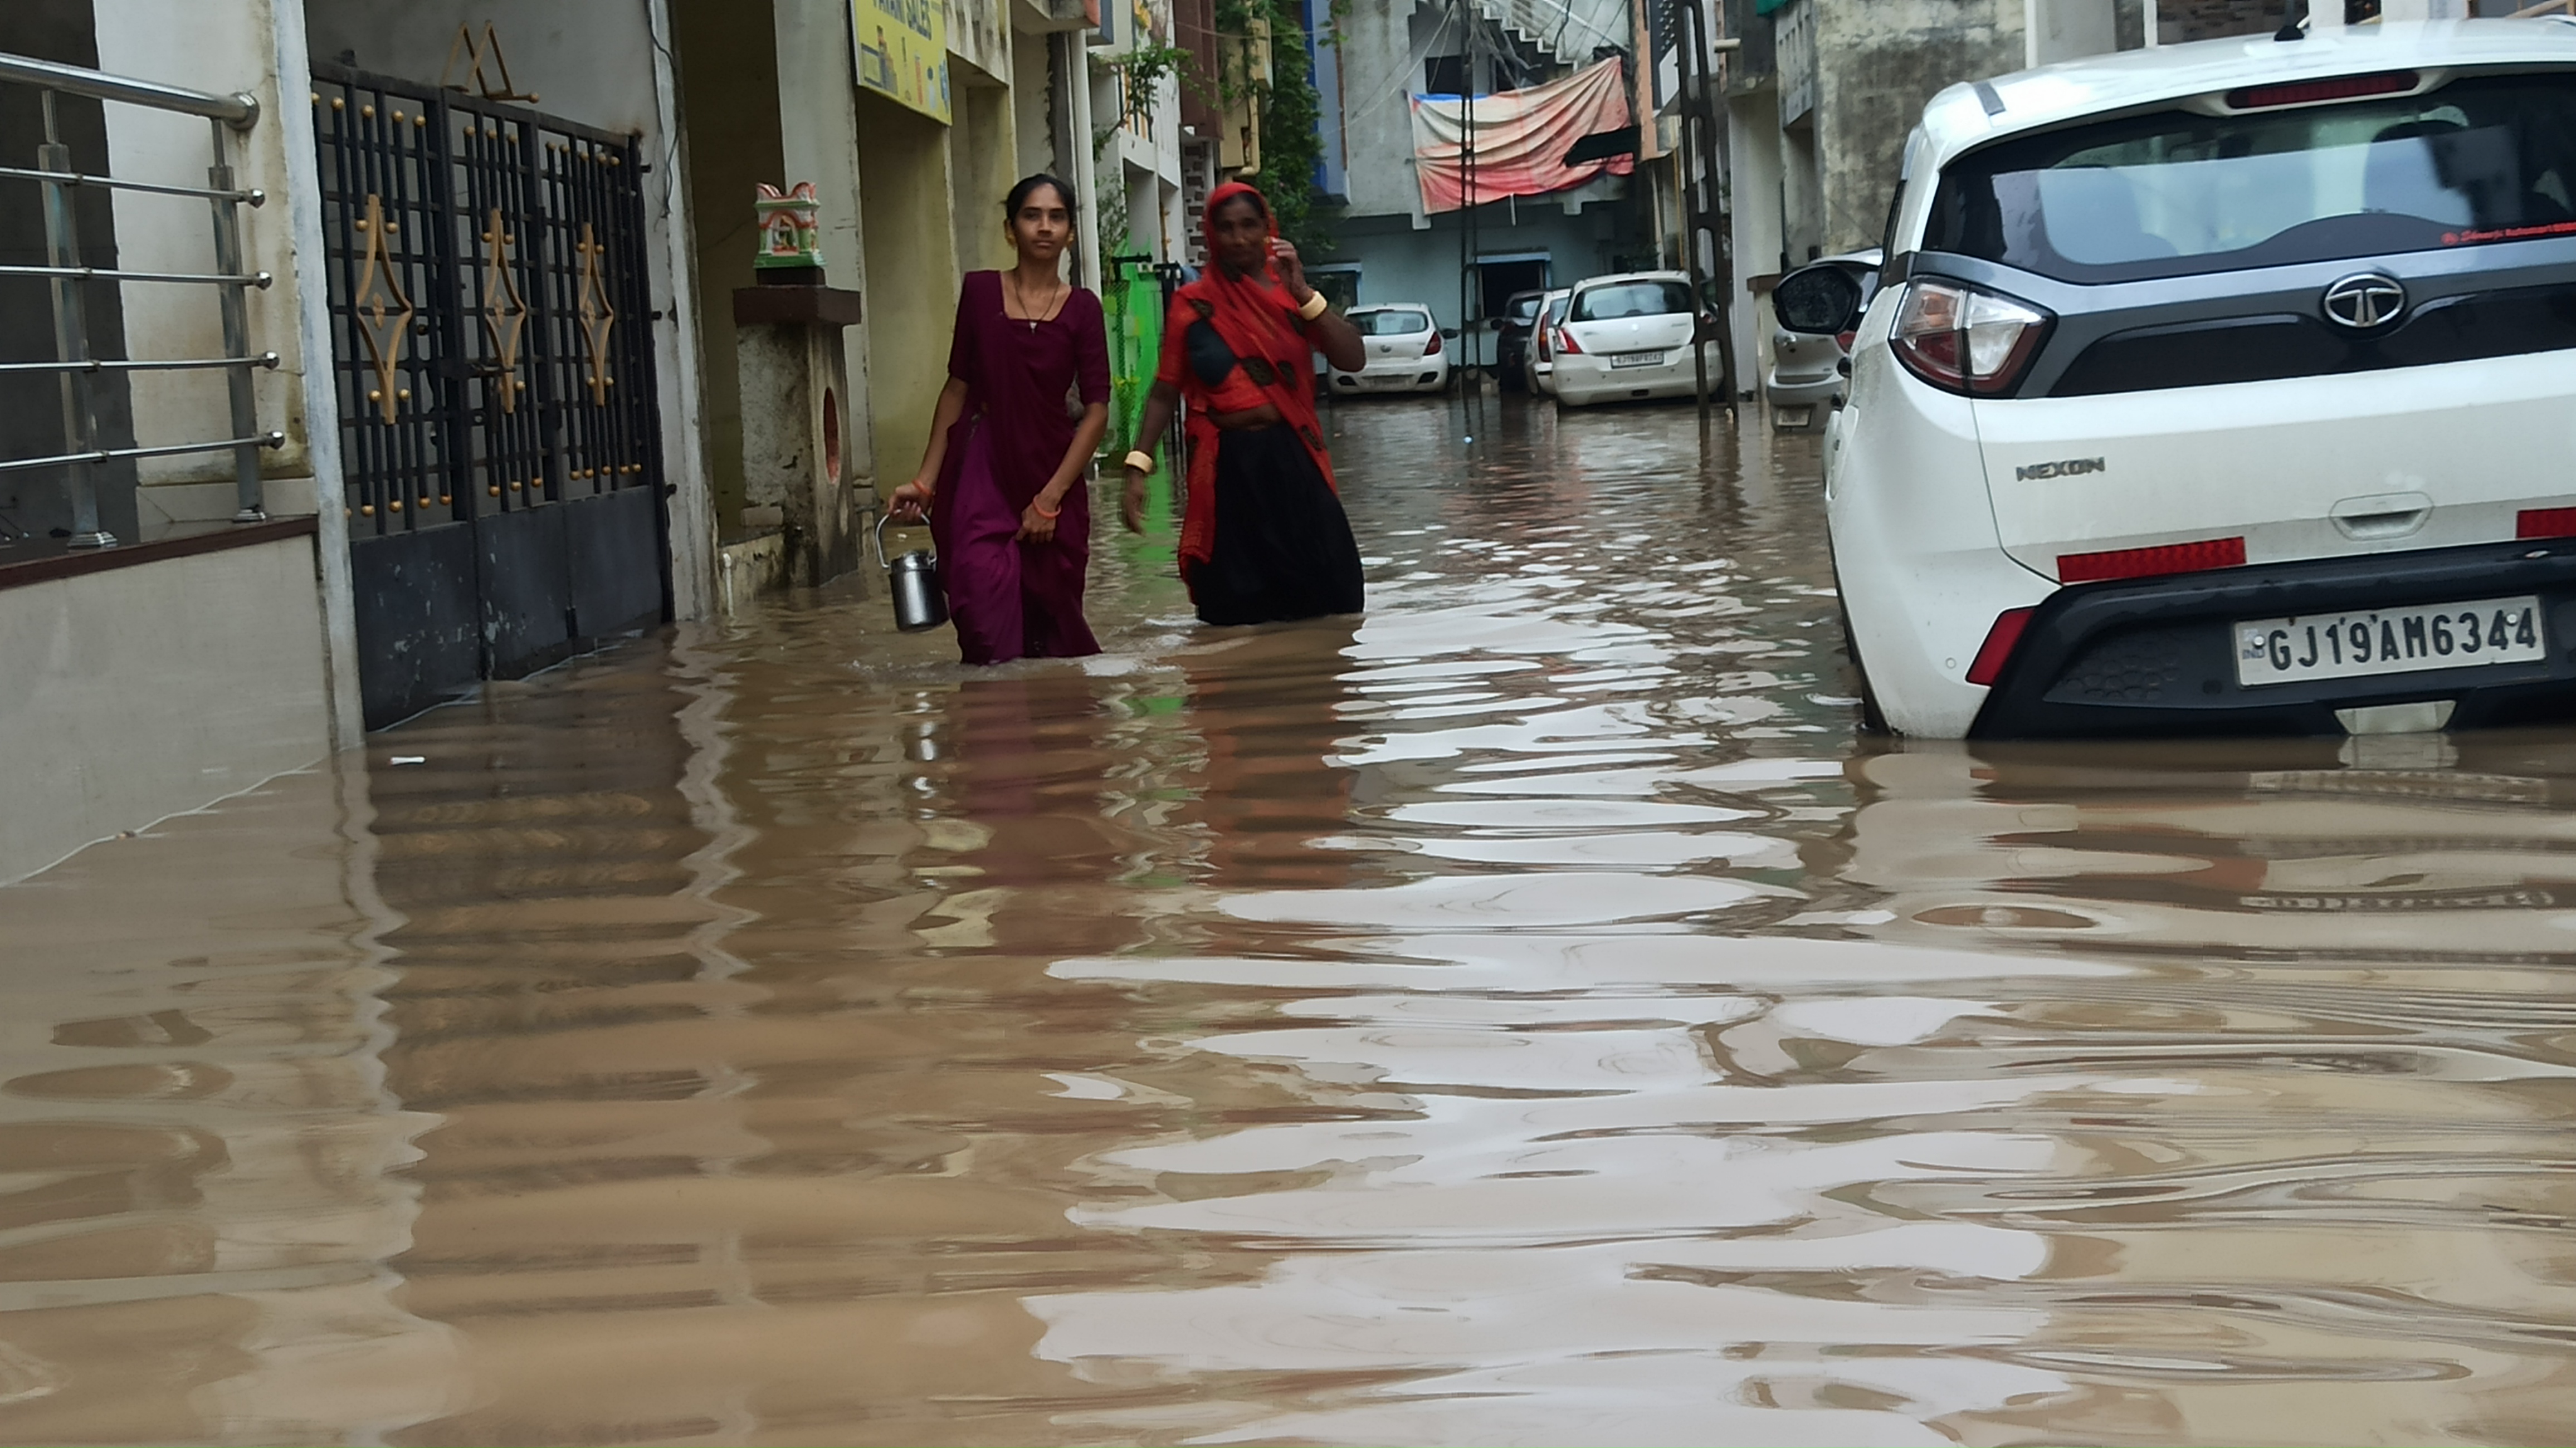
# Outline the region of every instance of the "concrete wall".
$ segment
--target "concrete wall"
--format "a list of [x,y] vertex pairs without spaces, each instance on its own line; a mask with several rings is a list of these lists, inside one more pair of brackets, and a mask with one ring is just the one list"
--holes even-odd
[[1006,268],[1016,263],[1016,254],[1008,243],[1002,204],[1020,176],[1012,91],[961,69],[952,92],[952,124],[950,129],[952,206],[957,271]]
[[[308,105],[304,83],[278,84],[270,0],[96,0],[100,69],[222,93],[248,91],[263,104],[260,124],[226,139],[239,184],[287,198],[288,132],[279,108]],[[275,372],[253,372],[259,430],[284,430],[288,445],[261,458],[271,514],[313,513],[315,494],[304,400],[303,297],[297,286],[291,205],[278,202],[240,210],[246,266],[279,278],[269,289],[246,292],[250,351],[277,351],[284,364]],[[119,191],[114,200],[121,266],[134,270],[211,273],[217,270],[209,208],[203,201]],[[112,103],[105,108],[112,171],[123,178],[203,186],[212,157],[209,124],[204,119]],[[121,288],[129,356],[171,358],[212,358],[224,352],[218,298],[212,288],[133,284]],[[130,379],[136,442],[144,447],[232,437],[226,380],[219,371],[138,373]],[[140,461],[139,521],[146,534],[173,521],[230,519],[235,510],[234,459],[229,452]]]
[[2037,65],[2113,52],[2120,48],[2119,7],[2115,0],[2027,0],[2026,63]]
[[1353,216],[1415,215],[1421,208],[1412,161],[1413,140],[1408,96],[1421,91],[1421,48],[1434,42],[1447,6],[1417,11],[1415,0],[1355,0],[1336,24],[1343,105],[1340,121],[1350,211]]
[[948,128],[879,96],[862,92],[856,97],[861,209],[865,262],[866,322],[873,443],[881,492],[910,479],[922,459],[938,392],[944,384],[958,282]]
[[[794,179],[815,181],[820,198],[820,245],[830,284],[866,292],[869,285],[863,236],[857,102],[848,5],[842,0],[775,0],[775,63],[779,77],[778,121],[784,168]],[[873,441],[868,328],[860,326],[843,329],[842,344],[849,391],[842,402],[845,476],[862,496],[881,474]]]
[[[517,87],[538,94],[537,109],[614,132],[638,134],[650,163],[643,184],[652,293],[656,299],[692,297],[693,249],[685,184],[678,165],[679,143],[666,119],[677,109],[667,0],[614,4],[599,0],[520,0],[498,7],[486,0],[304,0],[311,55],[327,61],[347,53],[360,69],[437,84],[459,26],[470,23],[478,37],[487,19],[498,20],[498,35]],[[712,599],[714,530],[699,367],[701,315],[694,306],[674,306],[660,322],[627,320],[653,329],[666,474],[678,491],[670,501],[674,603],[681,618],[702,616]]]
[[686,141],[682,154],[690,188],[696,272],[693,293],[703,325],[698,334],[705,402],[706,450],[714,524],[720,540],[734,541],[746,532],[742,410],[731,303],[733,290],[752,285],[759,229],[753,200],[759,182],[782,185],[813,178],[789,174],[780,145],[780,89],[772,7],[768,0],[671,0]]
[[333,747],[315,540],[297,537],[0,590],[0,660],[6,660],[11,684],[0,692],[0,757],[10,760],[9,797],[0,818],[0,884],[22,878],[84,845],[205,804],[321,758]]
[[1951,84],[2021,70],[2025,60],[2024,7],[2020,0],[1799,0],[1814,9],[1818,63],[1816,121],[1822,200],[1819,244],[1826,255],[1873,245],[1883,234],[1903,143],[1929,97]]

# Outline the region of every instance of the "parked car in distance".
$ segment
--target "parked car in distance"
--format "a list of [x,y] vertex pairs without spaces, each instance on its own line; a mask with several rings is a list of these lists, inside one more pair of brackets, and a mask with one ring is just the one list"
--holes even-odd
[[[1854,333],[1821,334],[1796,331],[1778,321],[1780,304],[1775,287],[1771,366],[1764,379],[1765,392],[1776,427],[1795,429],[1819,426],[1836,398],[1844,395],[1846,364]],[[1864,307],[1881,268],[1884,254],[1878,247],[1822,259],[1783,278],[1783,283],[1803,287],[1827,284],[1826,270],[1842,270],[1861,285]]]
[[1846,272],[1809,268],[1779,283],[1784,324],[1811,335],[1856,330],[1848,404],[1827,423],[1825,483],[1831,552],[1865,703],[1897,731],[1920,736],[2327,735],[2409,732],[2576,717],[2576,488],[2568,421],[2576,415],[2576,312],[2560,300],[2576,293],[2576,19],[2376,25],[2273,42],[2207,41],[2070,62],[1940,92],[1909,139],[1886,249],[1907,266],[1871,299]]
[[1530,290],[1511,294],[1496,321],[1496,375],[1505,389],[1522,386],[1526,381],[1533,330],[1543,299],[1548,294],[1543,290]]
[[1429,307],[1418,304],[1380,304],[1352,308],[1346,315],[1362,338],[1367,360],[1358,372],[1332,368],[1331,384],[1335,393],[1442,391],[1448,383],[1451,363]]
[[[1576,407],[1604,401],[1694,396],[1697,386],[1693,356],[1694,338],[1706,338],[1705,319],[1694,304],[1688,275],[1678,270],[1621,274],[1588,279],[1572,287],[1564,318],[1551,335],[1551,386],[1558,404]],[[1698,342],[1711,388],[1722,387],[1723,361],[1716,340]]]
[[1533,394],[1552,394],[1552,354],[1551,339],[1554,329],[1561,324],[1572,288],[1561,288],[1546,293],[1535,325],[1526,365],[1526,384]]

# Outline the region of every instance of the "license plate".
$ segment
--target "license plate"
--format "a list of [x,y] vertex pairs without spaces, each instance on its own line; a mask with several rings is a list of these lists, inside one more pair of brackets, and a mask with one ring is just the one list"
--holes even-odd
[[1615,369],[1655,366],[1663,363],[1666,354],[1661,351],[1611,354],[1609,358],[1610,365]]
[[2393,674],[2433,669],[2542,661],[2547,655],[2537,597],[2523,596],[2424,606],[2242,621],[2234,625],[2238,647],[2237,668],[2240,686],[2251,687],[2319,679]]
[[1363,377],[1364,386],[1375,388],[1389,388],[1403,385],[1409,381],[1409,375],[1396,375],[1374,374]]

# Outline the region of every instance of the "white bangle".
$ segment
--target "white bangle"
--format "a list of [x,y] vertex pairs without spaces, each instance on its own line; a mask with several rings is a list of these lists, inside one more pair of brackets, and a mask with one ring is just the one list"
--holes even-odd
[[1123,461],[1123,466],[1150,474],[1154,469],[1154,459],[1150,454],[1140,449],[1129,451]]

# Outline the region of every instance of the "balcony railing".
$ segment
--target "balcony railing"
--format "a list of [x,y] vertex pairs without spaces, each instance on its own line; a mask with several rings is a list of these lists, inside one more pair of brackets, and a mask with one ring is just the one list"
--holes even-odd
[[[239,186],[229,156],[234,137],[256,126],[261,107],[250,94],[218,95],[33,58],[0,54],[0,82],[39,90],[44,134],[32,168],[0,164],[0,180],[33,183],[40,191],[47,264],[0,266],[0,275],[45,278],[52,295],[54,346],[51,360],[0,363],[0,373],[53,373],[59,377],[63,444],[59,453],[0,459],[0,472],[56,468],[63,474],[73,547],[104,547],[119,541],[100,524],[98,470],[121,460],[228,452],[233,453],[238,523],[265,520],[259,452],[284,444],[282,432],[259,432],[251,371],[278,367],[276,353],[249,353],[246,292],[271,285],[268,273],[245,271],[240,209],[261,206],[265,196]],[[57,123],[56,99],[62,94],[207,118],[211,125],[211,162],[204,187],[142,181],[77,170]],[[210,207],[215,257],[213,272],[154,272],[83,265],[74,196],[85,187],[204,199]],[[104,359],[91,356],[87,288],[101,283],[209,288],[220,313],[223,356],[202,358]],[[229,436],[148,446],[102,447],[92,380],[116,372],[219,370],[228,378]]]

